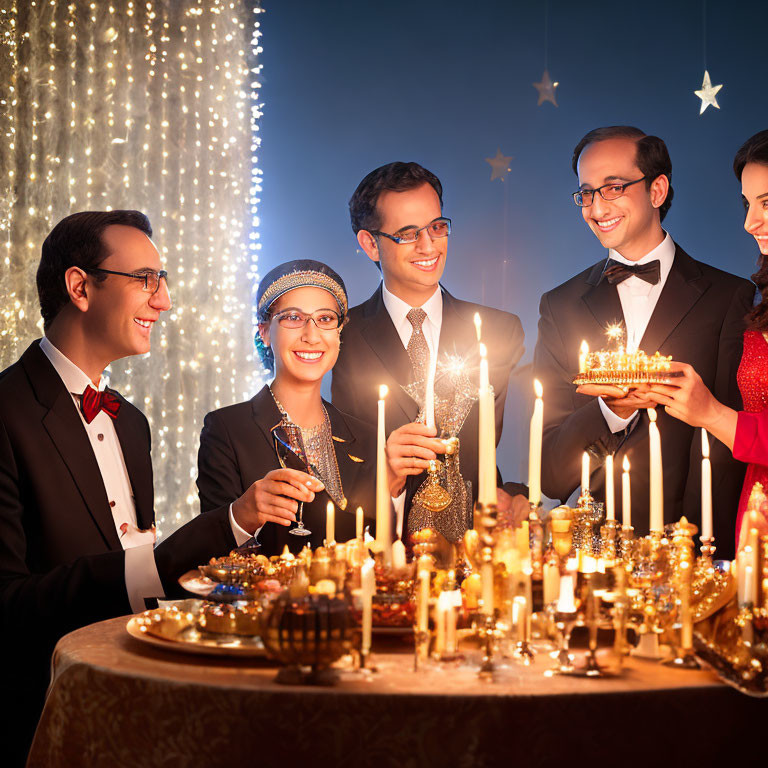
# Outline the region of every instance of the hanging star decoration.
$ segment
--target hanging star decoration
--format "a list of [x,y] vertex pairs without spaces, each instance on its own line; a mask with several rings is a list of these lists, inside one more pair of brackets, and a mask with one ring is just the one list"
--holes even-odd
[[537,106],[541,106],[546,101],[551,102],[556,108],[558,105],[556,99],[555,89],[560,85],[557,81],[553,82],[550,77],[548,70],[545,69],[540,82],[531,84],[538,90],[538,99]]
[[501,152],[501,150],[497,148],[496,156],[492,158],[485,158],[485,161],[490,164],[492,170],[491,177],[491,181],[498,179],[505,181],[507,175],[511,170],[508,166],[513,157],[511,156],[504,156]]
[[703,114],[706,109],[710,105],[718,109],[720,108],[716,99],[716,94],[723,88],[722,84],[713,86],[708,71],[705,70],[703,81],[701,89],[694,92],[697,97],[701,99],[701,103],[700,114]]

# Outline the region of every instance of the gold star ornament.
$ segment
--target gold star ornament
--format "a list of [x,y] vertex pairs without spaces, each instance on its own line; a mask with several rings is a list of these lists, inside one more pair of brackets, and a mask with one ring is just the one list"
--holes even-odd
[[555,89],[559,86],[559,82],[553,82],[550,77],[548,70],[545,69],[540,82],[531,84],[538,90],[538,99],[537,106],[541,106],[545,101],[549,101],[557,108]]
[[710,105],[718,109],[720,108],[716,99],[716,94],[720,91],[723,86],[722,84],[713,86],[708,71],[705,71],[701,90],[696,90],[695,95],[701,99],[701,103],[700,114],[703,114],[706,109]]
[[491,177],[491,181],[497,179],[505,180],[507,175],[511,170],[508,166],[513,157],[511,156],[504,156],[501,152],[501,150],[497,148],[496,156],[492,158],[486,158],[485,161],[492,167]]

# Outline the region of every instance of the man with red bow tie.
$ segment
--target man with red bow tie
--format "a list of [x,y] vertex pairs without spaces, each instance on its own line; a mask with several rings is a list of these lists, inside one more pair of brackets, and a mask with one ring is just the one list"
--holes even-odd
[[107,618],[144,610],[146,599],[171,596],[178,591],[178,575],[245,542],[261,523],[253,505],[246,504],[235,521],[229,506],[199,516],[155,547],[150,429],[146,417],[118,393],[103,386],[102,371],[116,359],[149,352],[152,326],[171,305],[167,277],[153,242],[148,218],[137,211],[81,212],[61,220],[44,242],[36,281],[46,336],[30,345],[18,361],[0,374],[0,674],[14,719],[0,718],[7,735],[2,742],[3,765],[22,764],[42,705],[49,673],[51,652],[58,638],[77,627]]

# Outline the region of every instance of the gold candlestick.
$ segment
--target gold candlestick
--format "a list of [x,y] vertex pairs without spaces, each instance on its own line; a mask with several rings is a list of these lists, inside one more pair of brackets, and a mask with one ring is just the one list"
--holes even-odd
[[617,552],[617,547],[616,543],[617,539],[618,527],[616,520],[612,519],[606,519],[600,530],[600,553],[602,558],[610,564],[616,560]]
[[674,527],[674,531],[672,539],[674,569],[672,581],[677,594],[679,605],[679,640],[674,657],[664,662],[667,665],[685,669],[698,669],[700,666],[694,655],[693,644],[693,614],[691,606],[692,588],[695,561],[693,536],[697,531],[696,525],[689,524],[684,516]]
[[[494,659],[495,645],[498,637],[497,620],[498,611],[494,605],[492,595],[494,591],[490,585],[483,583],[482,616],[478,625],[478,635],[482,643],[484,652],[482,663],[478,674],[483,679],[490,679],[494,676],[495,664]],[[497,522],[497,509],[496,505],[477,502],[474,511],[474,524],[475,530],[479,530],[479,535],[481,571],[485,578],[494,573],[493,562],[493,556],[495,543],[494,532]]]
[[620,533],[620,539],[619,548],[620,556],[625,566],[631,567],[632,561],[632,553],[634,537],[634,530],[632,526],[622,525]]

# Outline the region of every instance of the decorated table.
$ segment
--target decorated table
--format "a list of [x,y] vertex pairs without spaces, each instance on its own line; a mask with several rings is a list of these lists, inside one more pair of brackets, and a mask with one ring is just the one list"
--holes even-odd
[[626,659],[623,676],[594,680],[564,676],[548,678],[541,673],[552,661],[540,653],[529,667],[500,659],[492,682],[477,678],[479,656],[470,648],[465,660],[414,670],[413,644],[400,637],[374,640],[375,673],[344,670],[336,686],[286,686],[275,683],[276,667],[266,660],[203,656],[161,650],[129,636],[123,617],[79,629],[60,640],[54,656],[53,681],[29,759],[29,766],[205,766],[333,764],[340,766],[513,765],[567,765],[617,760],[623,765],[707,765],[735,759],[755,748],[768,704],[726,687],[707,670],[678,670],[635,658]]

